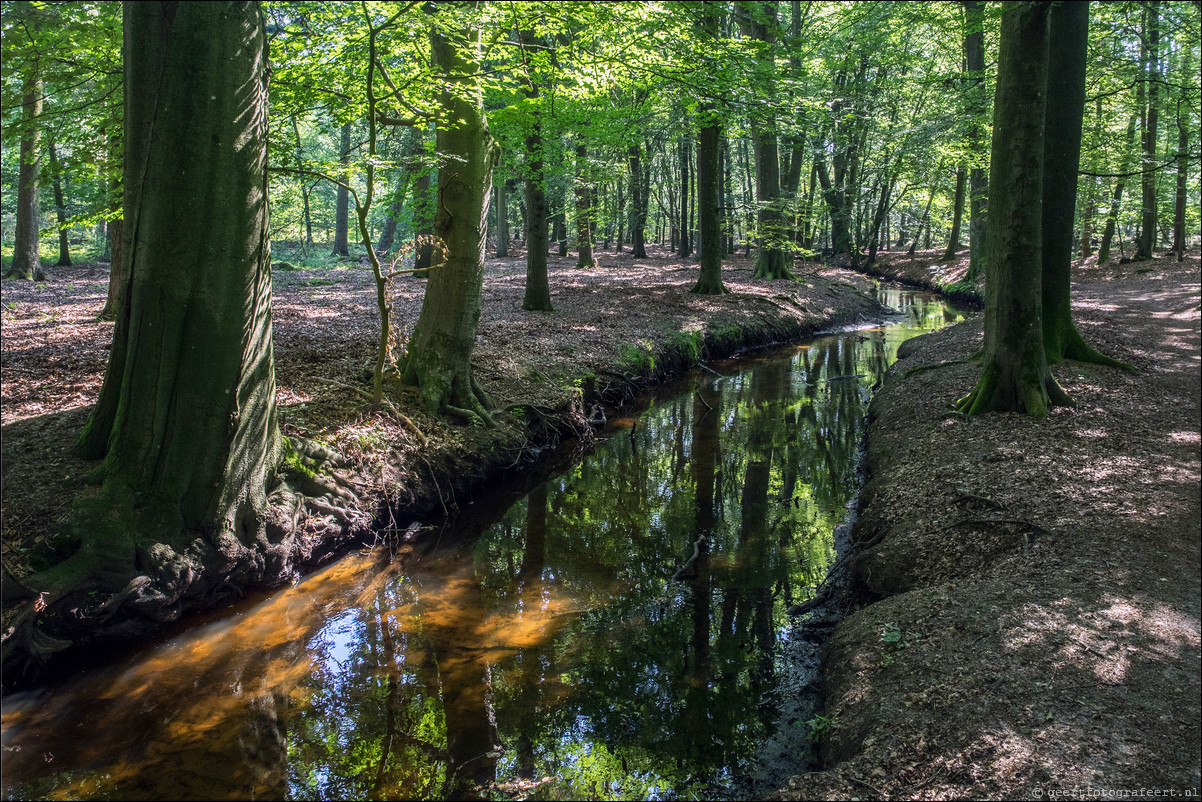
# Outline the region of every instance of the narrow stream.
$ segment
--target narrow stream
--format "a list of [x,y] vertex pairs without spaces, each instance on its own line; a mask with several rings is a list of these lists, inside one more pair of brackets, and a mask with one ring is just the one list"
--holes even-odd
[[711,366],[660,392],[638,417],[616,420],[584,460],[533,487],[478,499],[452,519],[424,529],[402,548],[406,558],[390,563],[378,554],[350,555],[290,588],[223,614],[111,667],[95,670],[43,692],[9,695],[3,705],[3,795],[9,799],[445,798],[666,799],[761,795],[797,766],[765,751],[765,744],[803,742],[807,731],[789,698],[800,679],[787,609],[819,584],[835,553],[834,530],[847,517],[869,393],[905,339],[963,316],[927,294],[881,288],[881,302],[901,311],[882,326],[819,337],[810,343]]

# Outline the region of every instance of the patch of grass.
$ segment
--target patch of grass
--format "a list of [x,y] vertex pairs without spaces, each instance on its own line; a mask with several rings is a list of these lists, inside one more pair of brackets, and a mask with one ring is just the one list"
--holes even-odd
[[668,361],[682,363],[684,367],[693,367],[700,362],[704,338],[700,331],[688,332],[682,331],[672,334],[665,347],[665,356]]
[[656,363],[651,343],[646,340],[642,340],[637,344],[629,345],[618,358],[616,363],[627,372],[646,375],[654,371]]

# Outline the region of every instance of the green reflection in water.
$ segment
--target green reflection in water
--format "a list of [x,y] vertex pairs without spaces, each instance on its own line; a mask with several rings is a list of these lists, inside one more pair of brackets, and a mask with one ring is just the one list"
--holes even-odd
[[893,325],[820,337],[810,344],[718,367],[732,376],[697,374],[656,399],[640,418],[620,421],[587,459],[524,493],[481,501],[418,544],[403,571],[354,556],[251,609],[190,631],[125,665],[93,674],[48,696],[5,699],[3,791],[8,798],[536,798],[697,798],[718,795],[754,768],[758,748],[779,724],[775,686],[789,608],[820,583],[835,552],[833,530],[845,519],[869,394],[905,339],[959,317],[924,295],[885,291],[883,302],[901,311]]

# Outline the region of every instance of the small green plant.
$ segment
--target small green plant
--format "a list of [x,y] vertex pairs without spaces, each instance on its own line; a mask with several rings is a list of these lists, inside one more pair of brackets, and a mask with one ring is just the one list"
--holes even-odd
[[622,368],[629,372],[641,374],[648,374],[653,372],[655,368],[655,358],[652,352],[651,344],[647,340],[642,340],[636,345],[628,346],[617,361]]
[[880,638],[884,647],[881,652],[882,660],[882,667],[892,665],[898,653],[910,645],[903,630],[895,624],[887,623],[882,629]]
[[819,714],[803,723],[809,728],[808,738],[812,743],[816,743],[829,735],[836,725],[836,714],[832,713],[828,715],[823,715]]

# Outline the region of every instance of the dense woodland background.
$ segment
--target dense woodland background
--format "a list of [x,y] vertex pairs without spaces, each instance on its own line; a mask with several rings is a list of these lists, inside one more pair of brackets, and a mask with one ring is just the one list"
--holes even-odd
[[[984,217],[1000,5],[992,3],[784,3],[460,3],[453,14],[483,31],[482,87],[489,126],[500,147],[489,246],[501,255],[546,224],[552,247],[641,248],[644,237],[689,255],[697,250],[697,156],[699,131],[717,126],[723,250],[747,249],[759,236],[772,249],[870,257],[878,248],[969,247],[970,220]],[[432,122],[438,83],[429,68],[428,14],[416,3],[265,2],[270,57],[271,233],[276,261],[311,263],[364,254],[368,239],[382,255],[407,251],[406,266],[427,257],[413,237],[430,229],[438,177]],[[1080,255],[1136,256],[1146,227],[1154,247],[1183,247],[1198,233],[1199,7],[1189,2],[1094,3],[1090,18],[1087,92],[1075,226]],[[20,233],[16,211],[22,153],[36,175],[41,261],[45,267],[108,258],[121,220],[122,126],[121,5],[116,3],[5,2],[4,10],[3,149],[3,246],[7,266]],[[374,64],[376,96],[369,97],[367,81]]]

